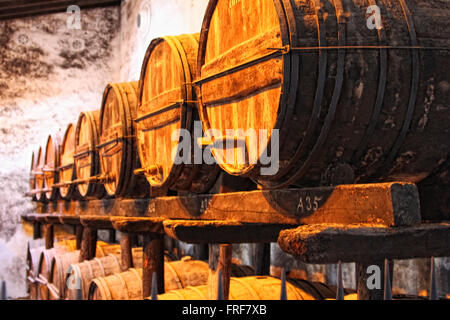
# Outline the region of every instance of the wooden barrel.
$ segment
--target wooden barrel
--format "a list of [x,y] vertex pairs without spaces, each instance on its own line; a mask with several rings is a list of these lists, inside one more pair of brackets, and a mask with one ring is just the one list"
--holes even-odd
[[[80,252],[78,249],[77,251],[69,252],[62,255],[56,256],[52,259],[49,277],[49,285],[48,283],[49,294],[48,298],[51,300],[59,300],[65,298],[65,293],[67,274],[70,265],[77,264],[79,263],[80,256]],[[120,245],[110,245],[103,243],[98,242],[96,250],[96,257],[101,258],[110,255],[120,255]],[[138,251],[142,251],[142,249],[133,249]]]
[[116,197],[122,196],[135,197],[143,197],[149,195],[149,191],[148,184],[143,177],[138,177],[133,174],[134,170],[140,167],[140,163],[136,146],[135,129],[135,125],[132,119],[136,118],[138,81],[129,83],[109,84],[105,90],[102,105],[100,117],[100,138],[98,147],[100,160],[101,171],[105,184],[105,188],[109,196]]
[[[131,269],[126,272],[113,275],[109,277],[93,279],[89,291],[89,300],[142,300],[142,269]],[[179,290],[186,287],[206,284],[208,280],[209,268],[208,264],[202,261],[192,260],[186,258],[180,261],[165,263],[165,291]],[[248,276],[254,273],[253,268],[246,266],[233,265],[232,270],[232,276]]]
[[[69,300],[77,300],[77,289],[81,288],[82,300],[87,299],[88,295],[89,285],[94,278],[101,277],[105,277],[122,272],[120,255],[112,254],[107,256],[84,262],[70,265],[70,266],[67,270],[67,277],[65,283],[70,284],[70,288],[65,288],[65,298]],[[133,263],[137,268],[142,267],[143,255],[142,249],[133,249]]]
[[[139,105],[136,122],[139,154],[143,168],[137,171],[146,177],[153,190],[163,191],[168,189],[198,193],[208,192],[218,177],[219,168],[215,165],[202,165],[203,157],[196,166],[194,157],[194,148],[198,148],[195,140],[190,138],[194,136],[194,121],[200,121],[196,107],[196,97],[192,84],[193,78],[195,74],[199,34],[192,35],[170,36],[153,40],[148,48],[143,64],[139,89]],[[190,137],[183,136],[182,132],[190,132]]]
[[27,253],[27,265],[26,270],[27,282],[29,289],[29,294],[30,300],[37,300],[38,296],[38,285],[36,281],[38,269],[39,259],[42,252],[45,248],[43,244],[35,247],[28,246]]
[[43,172],[44,174],[44,186],[45,196],[48,201],[54,201],[58,199],[59,195],[59,189],[52,187],[58,183],[59,177],[58,172],[59,164],[60,148],[62,140],[61,131],[55,134],[49,135],[46,146],[45,152]]
[[76,128],[71,122],[68,126],[61,144],[60,151],[60,165],[58,169],[59,173],[59,183],[60,185],[59,192],[61,196],[64,200],[70,200],[78,198],[77,193],[77,186],[71,183],[76,179],[76,173],[74,169],[75,141],[75,132]]
[[33,193],[32,194],[32,201],[36,201],[36,194],[34,193],[36,186],[36,174],[37,160],[38,152],[37,154],[34,150],[32,153],[31,165],[30,169],[29,186],[29,192]]
[[[280,300],[281,287],[281,283],[280,279],[266,276],[253,276],[255,277],[231,278],[230,283],[230,287],[229,300]],[[158,300],[207,300],[208,285],[203,285],[202,286],[190,287],[180,290],[173,291],[158,295]],[[312,295],[296,286],[288,281],[286,284],[287,300],[316,300]]]
[[36,200],[40,202],[46,202],[46,198],[44,193],[39,191],[41,191],[44,189],[44,175],[43,171],[45,159],[44,161],[44,152],[42,151],[42,147],[40,147],[38,151],[37,156],[35,173],[36,185],[35,183]]
[[96,149],[99,139],[99,125],[100,111],[94,111],[92,112],[84,112],[80,114],[75,133],[75,153],[74,157],[75,161],[75,166],[77,181],[82,182],[77,185],[78,191],[80,195],[84,200],[96,198],[102,198],[104,194],[104,187],[94,179],[100,174],[100,168],[97,149]]
[[[231,174],[252,177],[266,188],[281,188],[291,185],[314,186],[322,184],[358,183],[399,180],[417,183],[426,177],[442,161],[446,159],[450,149],[450,115],[448,87],[450,26],[448,19],[450,8],[446,2],[431,0],[426,2],[407,0],[381,2],[353,0],[322,1],[243,0],[239,1],[210,0],[204,19],[200,39],[197,76],[200,115],[205,131],[216,129],[220,132],[212,138],[214,155],[224,170]],[[368,28],[367,7],[375,4],[379,6],[382,20],[382,29]],[[227,134],[226,129],[256,130],[256,137],[234,134]],[[227,141],[230,148],[237,143],[227,160],[222,141]],[[264,157],[279,149],[279,158]],[[270,170],[265,160],[275,165]],[[240,157],[244,149],[248,155]]]

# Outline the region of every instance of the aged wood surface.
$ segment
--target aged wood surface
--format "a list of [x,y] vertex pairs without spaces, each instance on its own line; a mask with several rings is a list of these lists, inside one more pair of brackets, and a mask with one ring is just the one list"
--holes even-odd
[[114,228],[118,231],[126,233],[132,233],[136,234],[143,233],[163,233],[163,219],[153,218],[141,218],[119,217],[111,217],[111,221]]
[[132,241],[131,237],[128,233],[123,233],[121,236],[120,242],[121,250],[121,270],[124,271],[134,267],[133,262]]
[[386,259],[401,259],[424,258],[433,256],[438,257],[445,257],[450,255],[450,223],[442,223],[438,224],[423,224],[407,227],[387,228],[383,226],[369,225],[315,225],[301,226],[295,229],[285,230],[280,233],[278,243],[282,250],[293,255],[306,263],[335,263],[339,261],[346,262],[363,262],[382,261]]
[[163,235],[152,234],[150,235],[145,235],[144,237],[143,254],[144,252],[143,259],[142,286],[143,299],[151,296],[152,288],[152,280],[155,273],[157,277],[157,290],[159,294],[163,293],[165,292],[164,259],[164,244]]
[[273,242],[277,241],[279,232],[285,229],[292,228],[292,225],[274,224],[246,224],[238,222],[228,221],[206,221],[184,220],[166,220],[164,223],[164,229],[166,234],[173,238],[183,242],[200,244],[203,243],[246,243]]
[[[255,259],[255,275],[260,276],[269,276],[270,274],[271,258],[271,244],[269,243],[257,243],[255,246],[254,261]],[[274,242],[276,241],[271,241]]]
[[223,298],[224,300],[228,300],[229,294],[230,283],[232,264],[232,244],[222,244],[218,245],[214,244],[210,244],[209,264],[208,290],[207,295],[209,300],[218,300],[219,271],[220,269],[222,278]]
[[97,238],[97,229],[95,229],[88,227],[84,227],[80,252],[80,260],[78,261],[82,262],[86,260],[91,260],[96,256]]
[[383,183],[384,184],[349,185],[304,189],[293,189],[266,191],[258,191],[210,195],[199,195],[183,197],[167,197],[143,200],[106,200],[52,204],[46,205],[38,204],[38,212],[77,215],[121,216],[189,220],[214,220],[237,221],[244,223],[291,224],[338,223],[342,224],[371,223],[381,224],[387,226],[394,226],[408,225],[420,222],[420,212],[417,188],[414,184],[396,183]]
[[50,249],[54,247],[54,226],[51,224],[44,224],[43,228],[44,228],[45,249]]
[[92,216],[81,216],[80,219],[81,224],[85,227],[95,229],[101,229],[108,230],[113,229],[112,223],[110,217]]

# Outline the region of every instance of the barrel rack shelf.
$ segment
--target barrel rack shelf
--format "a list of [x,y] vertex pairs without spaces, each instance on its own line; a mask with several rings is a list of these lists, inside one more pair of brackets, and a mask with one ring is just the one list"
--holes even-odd
[[[362,266],[374,264],[383,265],[384,260],[450,256],[450,222],[439,222],[429,223],[422,221],[417,187],[413,183],[390,183],[266,191],[259,191],[132,200],[128,199],[116,199],[66,202],[60,201],[45,204],[37,203],[35,212],[22,216],[23,220],[34,224],[35,237],[39,237],[40,226],[45,224],[44,232],[53,233],[51,226],[61,224],[77,226],[77,240],[83,256],[88,259],[95,257],[96,229],[116,230],[126,234],[144,234],[143,297],[152,296],[152,275],[157,274],[158,293],[164,292],[164,235],[185,242],[195,244],[215,244],[220,246],[218,257],[214,257],[210,248],[210,268],[213,275],[222,274],[225,299],[228,295],[232,247],[233,243],[264,243],[277,242],[284,251],[307,263],[322,263],[355,262]],[[379,293],[370,291],[362,286],[358,286],[359,299],[379,299]],[[217,285],[217,278],[210,280],[211,287]],[[122,251],[124,255],[130,254],[131,249]],[[359,282],[364,280],[365,275],[361,273]],[[53,236],[45,234],[47,240]]]

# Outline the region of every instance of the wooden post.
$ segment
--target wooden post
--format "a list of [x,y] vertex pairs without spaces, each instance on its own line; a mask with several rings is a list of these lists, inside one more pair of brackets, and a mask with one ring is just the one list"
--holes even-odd
[[114,244],[116,241],[116,231],[114,230],[109,230],[109,242],[110,244]]
[[151,296],[152,282],[153,275],[155,272],[157,276],[158,292],[160,294],[165,293],[164,282],[164,243],[163,234],[147,234],[144,236],[143,253],[143,299],[147,298]]
[[255,244],[255,275],[262,276],[270,275],[270,268],[271,260],[270,262],[271,247],[270,243],[259,243]]
[[80,224],[76,224],[78,225],[75,225],[76,245],[77,250],[81,250],[82,245],[83,233],[83,229],[84,229],[82,225]]
[[[358,300],[384,300],[384,282],[385,262],[381,260],[379,261],[375,261],[372,263],[356,263],[357,281],[357,286]],[[372,283],[376,280],[380,281],[380,289],[369,289],[367,285],[370,277],[369,283]],[[372,271],[369,273],[367,273],[368,268],[372,266],[377,266],[380,270],[379,279],[375,279],[378,275]],[[392,282],[393,279],[393,261],[390,261],[389,265],[390,278]]]
[[34,240],[42,238],[41,237],[41,224],[38,222],[34,222],[33,225],[33,238]]
[[[228,300],[229,296],[230,280],[231,275],[232,257],[232,244],[223,244],[217,245],[211,244],[209,247],[209,265],[208,292],[208,300],[217,300],[218,296],[218,272],[220,269],[222,274],[223,286],[224,300]],[[217,255],[217,249],[219,250]]]
[[133,268],[132,245],[132,236],[128,233],[123,233],[122,232],[120,241],[121,249],[121,267],[123,271],[125,271],[131,268]]
[[51,224],[44,224],[44,231],[45,247],[46,249],[50,249],[54,247],[54,226]]
[[90,260],[94,259],[96,255],[97,235],[97,229],[95,229],[88,227],[84,227],[83,229],[83,233],[81,247],[80,258],[80,262],[82,262],[86,260]]

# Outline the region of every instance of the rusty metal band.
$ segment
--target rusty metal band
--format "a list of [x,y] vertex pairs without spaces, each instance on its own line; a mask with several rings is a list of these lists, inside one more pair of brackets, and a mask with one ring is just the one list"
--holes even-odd
[[155,112],[145,115],[134,120],[135,123],[139,123],[143,121],[147,120],[153,117],[160,115],[164,113],[181,107],[185,102],[183,99],[182,101],[178,101],[171,104],[162,108]]
[[[291,185],[304,175],[320,153],[324,146],[337,110],[337,106],[340,98],[344,80],[345,62],[345,50],[339,50],[338,53],[336,78],[335,85],[328,112],[326,116],[319,136],[315,144],[304,163],[302,165],[295,173],[284,182],[274,187],[276,188],[285,187]],[[338,22],[339,27],[338,32],[339,45],[344,46],[346,41],[345,33],[347,24]],[[325,35],[325,31],[324,29],[319,33]]]
[[259,58],[246,62],[230,68],[226,69],[223,71],[213,75],[203,78],[197,80],[193,82],[194,87],[195,86],[200,86],[205,83],[218,79],[237,72],[243,70],[247,68],[264,62],[272,59],[275,58],[282,56],[282,52],[276,51],[271,53],[270,53]]
[[[303,139],[289,163],[286,167],[282,168],[276,176],[282,176],[287,174],[304,153],[309,145],[319,122],[321,112],[327,74],[328,54],[326,51],[319,53],[318,77],[312,112],[310,118],[310,120]],[[326,43],[325,33],[324,31],[323,14],[317,17],[318,32],[320,37],[319,43]]]
[[305,47],[292,47],[289,45],[282,47],[277,47],[267,48],[267,50],[271,50],[280,52],[283,54],[287,54],[293,51],[307,51],[330,50],[338,50],[342,49],[351,50],[378,50],[382,49],[395,50],[439,50],[446,51],[450,50],[450,47],[426,47],[417,45],[413,46],[396,46],[380,45],[372,46],[368,45],[364,46],[327,46]]
[[81,152],[77,154],[74,155],[74,159],[82,158],[95,153],[95,150],[86,150],[88,151]]
[[[358,148],[352,157],[351,162],[356,165],[363,155],[363,154],[366,149],[370,139],[375,131],[382,108],[384,101],[385,94],[387,81],[387,50],[383,48],[384,49],[380,49],[380,69],[376,100],[369,123],[364,136],[362,139]],[[386,35],[384,29],[380,29],[378,33],[378,37],[381,44],[381,47],[385,47],[386,39]]]
[[119,137],[111,140],[107,142],[98,145],[95,147],[99,150],[104,148],[112,144],[119,142],[123,142],[128,140],[133,139],[136,137],[134,136],[122,136],[124,137]]
[[[399,135],[396,140],[394,145],[388,155],[381,169],[380,173],[388,169],[396,158],[400,149],[404,142],[408,133],[413,119],[419,86],[420,66],[419,53],[417,49],[411,50],[412,70],[411,88],[408,106],[403,126]],[[403,10],[408,28],[412,46],[417,46],[418,43],[413,19],[410,11],[405,1],[406,0],[399,0]]]
[[64,165],[66,166],[61,166],[57,168],[57,171],[67,170],[68,169],[72,169],[74,166],[73,162],[72,164]]

